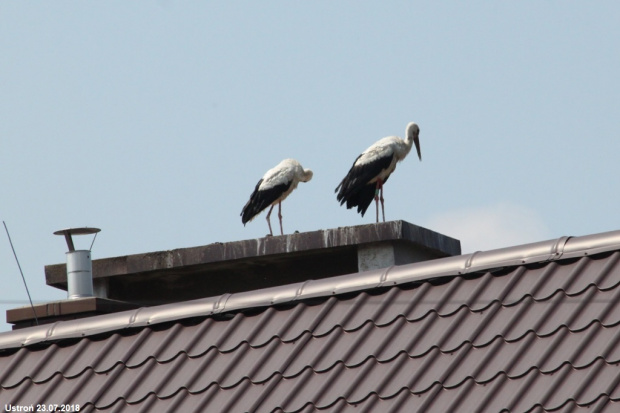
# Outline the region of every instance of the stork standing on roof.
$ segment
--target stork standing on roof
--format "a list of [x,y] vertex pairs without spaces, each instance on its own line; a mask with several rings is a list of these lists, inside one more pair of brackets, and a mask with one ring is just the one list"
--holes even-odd
[[376,221],[379,222],[379,208],[378,203],[380,199],[383,218],[385,223],[383,187],[391,174],[396,168],[396,164],[404,159],[410,151],[414,143],[421,162],[421,156],[419,140],[419,126],[412,122],[407,125],[405,140],[395,136],[386,137],[381,139],[367,149],[356,159],[348,173],[335,190],[340,206],[346,202],[347,209],[357,206],[357,212],[363,216],[374,198],[376,205]]
[[273,235],[270,219],[271,212],[276,204],[278,204],[278,215],[280,223],[281,235],[283,235],[281,204],[297,186],[299,182],[307,182],[311,180],[313,173],[310,169],[304,169],[299,162],[293,159],[285,159],[275,167],[267,171],[257,184],[249,200],[243,208],[241,212],[242,222],[244,225],[269,206],[272,205],[266,217],[271,235]]

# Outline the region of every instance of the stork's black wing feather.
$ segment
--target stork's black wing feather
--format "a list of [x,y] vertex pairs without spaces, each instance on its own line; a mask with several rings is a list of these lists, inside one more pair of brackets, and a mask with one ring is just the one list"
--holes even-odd
[[259,189],[259,188],[264,179],[261,179],[257,184],[249,200],[243,208],[241,212],[242,222],[244,225],[273,203],[279,198],[290,188],[292,181],[274,186],[267,189]]
[[347,209],[357,206],[357,212],[364,216],[365,213],[375,196],[376,185],[372,184],[368,184],[363,187],[358,191],[352,195],[346,200],[347,204]]
[[348,173],[336,189],[337,195],[337,199],[342,206],[346,202],[348,209],[357,206],[357,211],[363,215],[374,198],[376,185],[368,183],[379,174],[381,171],[388,168],[392,161],[394,155],[391,156],[379,158],[371,162],[360,165],[355,165],[359,157],[356,160]]

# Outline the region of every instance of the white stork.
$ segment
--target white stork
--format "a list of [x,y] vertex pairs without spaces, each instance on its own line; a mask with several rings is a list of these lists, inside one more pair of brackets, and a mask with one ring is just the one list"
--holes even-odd
[[313,173],[310,169],[304,169],[299,162],[293,159],[285,159],[275,167],[267,171],[257,184],[249,200],[243,208],[241,212],[242,222],[244,225],[269,206],[271,205],[266,218],[269,226],[270,234],[273,235],[270,220],[270,215],[275,205],[279,205],[278,215],[280,223],[281,234],[283,235],[281,204],[297,186],[299,182],[307,182],[311,180]]
[[376,205],[376,221],[379,222],[379,211],[378,202],[381,201],[383,220],[385,222],[383,186],[396,167],[397,162],[402,161],[410,151],[414,142],[420,161],[421,155],[419,141],[419,126],[412,122],[407,125],[406,132],[406,140],[396,136],[390,136],[381,139],[367,149],[356,159],[348,173],[335,190],[337,194],[337,199],[342,206],[346,201],[347,209],[357,206],[357,211],[363,216],[374,197]]

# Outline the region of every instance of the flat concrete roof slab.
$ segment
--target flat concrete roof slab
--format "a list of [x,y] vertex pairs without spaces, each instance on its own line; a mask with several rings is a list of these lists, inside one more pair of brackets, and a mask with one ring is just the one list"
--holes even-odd
[[[223,243],[215,243],[203,246],[93,260],[93,275],[95,286],[105,284],[108,298],[146,305],[159,304],[287,284],[308,279],[316,279],[358,272],[358,246],[388,244],[392,245],[403,262],[394,262],[400,264],[461,254],[460,241],[402,220],[389,222],[331,229]],[[58,264],[45,267],[46,284],[66,290],[66,264]]]

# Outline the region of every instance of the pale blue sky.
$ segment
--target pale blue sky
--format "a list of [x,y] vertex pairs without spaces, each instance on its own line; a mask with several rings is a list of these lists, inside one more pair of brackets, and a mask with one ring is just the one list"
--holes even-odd
[[[47,301],[65,298],[67,293],[45,286],[43,266],[64,262],[65,242],[51,232],[68,227],[93,226],[102,228],[93,248],[94,259],[260,237],[268,232],[264,213],[244,228],[238,215],[262,173],[289,156],[315,171],[313,181],[301,185],[283,204],[285,233],[373,223],[373,207],[364,218],[338,205],[333,191],[359,153],[384,135],[403,135],[408,122],[416,121],[421,129],[422,162],[411,156],[401,163],[385,188],[387,220],[401,219],[460,238],[466,253],[569,235],[582,235],[620,229],[618,183],[620,172],[620,2],[534,1],[530,2],[197,2],[153,1],[62,2],[0,1],[0,219],[7,223],[34,299]],[[6,235],[0,235],[0,312],[24,303],[26,296]],[[76,239],[78,248],[88,248],[92,238]]]

